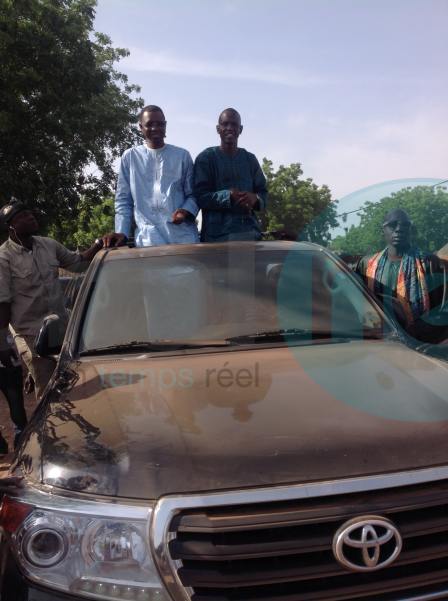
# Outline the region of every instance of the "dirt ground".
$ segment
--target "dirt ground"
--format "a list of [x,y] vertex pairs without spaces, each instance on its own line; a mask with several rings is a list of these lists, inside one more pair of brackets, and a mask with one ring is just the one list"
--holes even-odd
[[[13,425],[10,418],[8,405],[2,393],[0,391],[0,427],[3,437],[7,440],[10,453],[5,456],[0,455],[0,476],[5,475],[5,471],[8,469],[13,453],[13,439],[14,435],[13,430]],[[30,417],[36,405],[34,393],[25,396],[25,406],[28,418]]]

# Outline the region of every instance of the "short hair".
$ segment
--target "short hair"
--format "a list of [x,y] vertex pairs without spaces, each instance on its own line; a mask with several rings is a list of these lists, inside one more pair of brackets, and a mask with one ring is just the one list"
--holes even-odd
[[407,212],[403,209],[399,208],[396,208],[391,210],[384,216],[383,221],[383,227],[387,225],[389,221],[396,219],[398,215],[401,217],[405,217],[405,218],[408,222],[412,224],[412,222]]
[[148,105],[144,107],[143,107],[140,112],[138,116],[138,121],[141,122],[142,120],[143,114],[146,112],[156,112],[156,111],[160,112],[165,116],[163,111],[159,106],[155,105]]
[[237,116],[241,124],[241,117],[239,113],[236,109],[230,107],[225,109],[220,113],[218,120],[218,124],[219,123],[223,114],[227,112]]

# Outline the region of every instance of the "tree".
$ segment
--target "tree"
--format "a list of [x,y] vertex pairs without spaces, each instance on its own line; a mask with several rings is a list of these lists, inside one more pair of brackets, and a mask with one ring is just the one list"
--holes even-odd
[[128,84],[127,77],[114,69],[115,62],[128,55],[126,50],[112,47],[108,36],[93,32],[96,0],[0,0],[0,83],[2,90],[0,101],[0,200],[3,204],[14,195],[41,213],[44,231],[50,223],[56,236],[60,225],[76,222],[80,199],[92,208],[110,193],[115,181],[113,161],[137,138],[136,114],[143,104],[142,99],[133,97],[140,90],[137,86]]
[[337,202],[332,200],[330,189],[326,186],[319,187],[310,179],[301,179],[303,172],[300,163],[294,163],[287,167],[281,165],[276,172],[273,168],[273,163],[265,158],[263,162],[263,170],[266,176],[269,195],[268,209],[264,226],[267,230],[285,230],[292,233],[294,237],[311,241],[326,245],[331,238],[330,229],[337,226],[336,211]]
[[359,227],[351,226],[346,235],[335,238],[331,246],[334,250],[338,250],[351,254],[369,254],[384,248],[384,242],[382,224],[386,213],[395,208],[401,208],[407,211],[413,224],[412,233],[413,242],[424,251],[432,252],[442,247],[448,241],[448,193],[440,188],[436,190],[432,187],[421,186],[412,188],[405,188],[384,198],[376,203],[368,202],[360,209],[361,219]]
[[87,249],[93,242],[95,237],[99,237],[106,233],[113,231],[114,227],[114,199],[110,197],[103,199],[100,203],[93,206],[84,198],[80,200],[78,207],[78,217],[76,222],[65,220],[61,220],[58,224],[58,226],[50,225],[49,230],[49,236],[56,238],[59,234],[59,239],[63,239],[66,246],[76,248]]

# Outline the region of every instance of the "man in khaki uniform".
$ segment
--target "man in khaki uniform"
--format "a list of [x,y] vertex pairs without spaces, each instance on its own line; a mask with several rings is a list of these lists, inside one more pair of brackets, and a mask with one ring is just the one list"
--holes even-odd
[[72,252],[51,238],[36,236],[39,226],[33,213],[22,202],[12,201],[0,209],[0,226],[8,227],[9,237],[0,248],[0,360],[4,363],[11,351],[7,341],[8,326],[11,325],[15,333],[15,341],[19,352],[34,380],[37,400],[39,399],[52,374],[55,365],[53,360],[37,356],[33,348],[34,340],[41,326],[43,318],[50,313],[55,313],[63,319],[67,318],[63,295],[58,276],[58,267],[80,272],[102,247],[117,246],[123,242],[125,236],[113,233],[96,240],[90,248],[83,252]]

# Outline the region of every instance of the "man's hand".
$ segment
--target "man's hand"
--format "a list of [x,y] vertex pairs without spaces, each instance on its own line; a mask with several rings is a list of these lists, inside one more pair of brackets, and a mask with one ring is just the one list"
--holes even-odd
[[240,197],[242,193],[240,190],[233,188],[231,189],[230,190],[230,200],[232,205],[237,205],[240,199]]
[[15,356],[13,350],[11,349],[6,349],[8,350],[4,350],[0,351],[0,362],[7,368],[12,367],[12,360]]
[[120,233],[113,232],[105,235],[103,237],[99,238],[94,242],[90,248],[80,253],[82,261],[90,262],[99,251],[103,248],[108,248],[120,246],[126,243],[127,238],[124,234]]
[[232,205],[234,205],[248,213],[249,213],[259,204],[259,200],[256,194],[252,192],[246,192],[238,192],[235,196],[235,200]]
[[241,202],[245,207],[251,209],[249,210],[253,210],[259,203],[259,200],[256,194],[252,192],[243,192],[241,196]]
[[178,209],[173,212],[172,217],[172,223],[176,224],[180,224],[184,222],[189,219],[193,218],[194,220],[194,216],[188,211],[184,209]]
[[117,247],[126,244],[127,238],[125,234],[121,233],[112,232],[101,237],[103,244],[103,248]]

